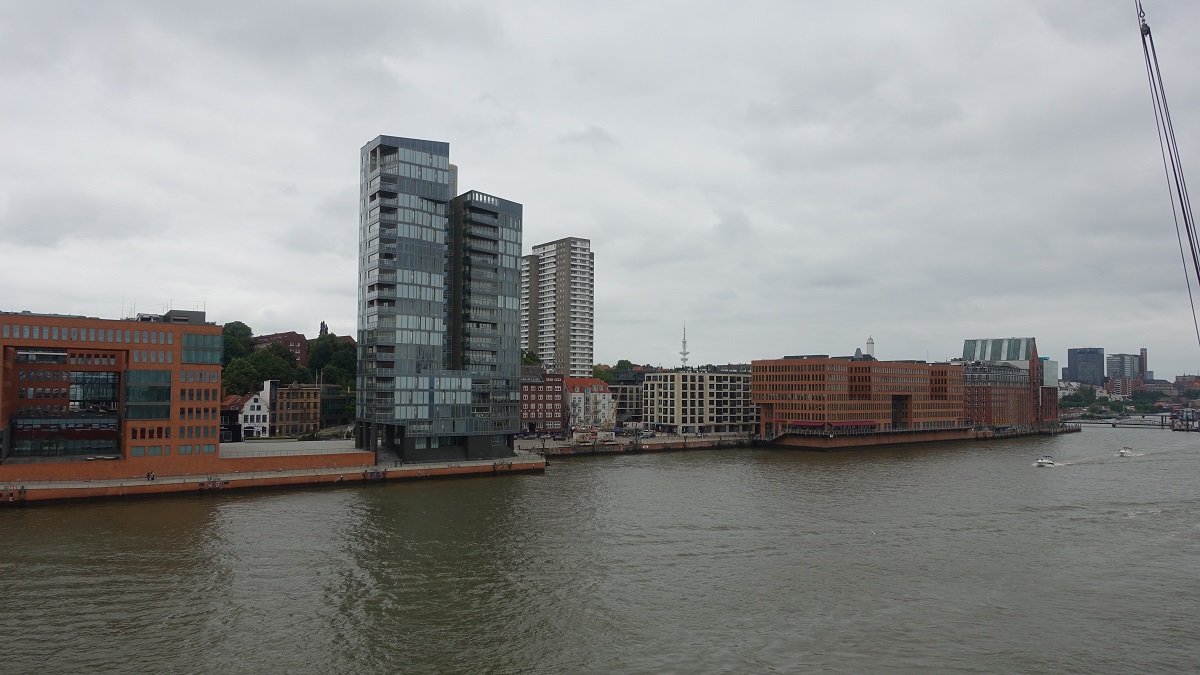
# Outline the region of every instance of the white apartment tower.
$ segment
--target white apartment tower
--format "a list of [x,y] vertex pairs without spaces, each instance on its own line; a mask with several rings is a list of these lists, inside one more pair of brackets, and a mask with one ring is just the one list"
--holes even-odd
[[594,306],[594,255],[590,249],[590,240],[570,237],[532,247],[533,253],[523,257],[521,275],[521,347],[536,353],[547,372],[563,374],[568,377],[591,377],[593,364]]

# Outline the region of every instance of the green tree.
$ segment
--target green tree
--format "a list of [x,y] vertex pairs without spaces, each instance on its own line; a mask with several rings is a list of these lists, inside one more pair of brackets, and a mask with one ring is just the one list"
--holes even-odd
[[297,366],[297,359],[294,353],[282,344],[278,343],[270,343],[265,348],[259,351],[266,351],[275,354],[281,358],[293,368]]
[[1142,390],[1138,391],[1134,391],[1131,396],[1132,401],[1136,404],[1141,403],[1153,403],[1160,400],[1165,396],[1162,392]]
[[1114,401],[1109,401],[1108,408],[1113,412],[1119,413],[1124,411],[1125,405],[1123,401]]
[[357,367],[357,348],[355,344],[340,340],[335,334],[327,333],[310,342],[308,356],[308,366],[314,375],[319,375],[322,381],[328,383],[336,383],[348,389],[353,386],[353,377]]
[[347,403],[346,412],[347,410],[347,416],[351,421],[355,420],[356,407],[356,403],[355,399],[352,395]]
[[600,364],[598,365],[594,365],[593,370],[593,376],[607,383],[612,382],[612,373],[610,367],[606,365]]
[[251,328],[242,322],[238,321],[232,321],[224,325],[222,330],[224,347],[223,366],[227,366],[235,359],[248,356],[252,350],[251,338],[253,334]]
[[322,382],[329,384],[336,384],[343,388],[348,390],[353,389],[354,383],[354,375],[335,365],[326,365],[320,372]]
[[259,391],[265,378],[248,357],[242,357],[234,360],[225,368],[222,378],[225,394],[241,395]]
[[521,350],[521,363],[528,366],[535,365],[540,365],[541,361],[536,352],[532,350]]
[[634,368],[634,364],[630,361],[626,359],[621,359],[616,362],[614,369],[619,371],[622,370],[630,370]]
[[247,359],[261,375],[261,380],[278,380],[282,383],[290,384],[294,380],[295,366],[275,351],[268,348],[254,351]]
[[295,368],[294,375],[294,381],[304,384],[312,384],[314,381],[313,375],[309,368],[304,366],[299,366]]

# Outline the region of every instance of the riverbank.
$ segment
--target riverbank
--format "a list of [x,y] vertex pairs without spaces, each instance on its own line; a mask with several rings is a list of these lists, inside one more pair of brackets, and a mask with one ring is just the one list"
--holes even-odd
[[114,477],[79,480],[24,480],[12,477],[0,482],[0,508],[42,504],[191,494],[211,495],[254,490],[288,489],[415,480],[542,472],[546,465],[544,457],[521,452],[513,458],[375,466],[372,453],[357,453],[372,460],[367,462],[354,458],[348,463],[334,463],[312,468],[283,468],[260,470],[234,470],[206,473],[163,476]]
[[[733,434],[697,437],[691,436],[669,436],[664,439],[626,439],[613,443],[571,444],[567,443],[545,444],[539,451],[547,457],[558,457],[667,452],[708,449],[758,447],[772,449],[796,449],[816,451],[846,451],[920,443],[931,443],[961,441],[982,441],[1081,432],[1081,426],[1074,424],[1065,424],[1053,429],[1038,430],[1014,429],[1001,431],[966,429],[894,432],[867,434],[792,434],[769,441],[761,438],[751,438],[744,434]],[[525,447],[533,448],[538,446],[531,444]]]

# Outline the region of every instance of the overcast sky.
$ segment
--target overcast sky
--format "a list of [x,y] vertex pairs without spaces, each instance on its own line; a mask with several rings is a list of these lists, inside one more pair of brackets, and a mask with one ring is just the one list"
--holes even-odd
[[[1099,346],[1113,353],[1147,349],[1157,377],[1200,372],[1200,358],[1156,139],[1134,9],[1129,0],[962,0],[797,2],[331,1],[210,2],[0,2],[0,309],[107,316],[203,305],[212,321],[245,321],[259,334],[297,329],[314,338],[323,319],[336,334],[355,333],[358,150],[378,134],[449,141],[462,192],[473,188],[524,204],[524,248],[566,236],[591,238],[596,260],[596,360],[676,365],[685,323],[693,364],[738,362],[803,353],[848,354],[873,335],[880,359],[942,359],[959,356],[965,338],[1035,336],[1041,353],[1064,362],[1068,347]],[[1185,168],[1200,176],[1200,4],[1183,0],[1144,0],[1158,46]]]

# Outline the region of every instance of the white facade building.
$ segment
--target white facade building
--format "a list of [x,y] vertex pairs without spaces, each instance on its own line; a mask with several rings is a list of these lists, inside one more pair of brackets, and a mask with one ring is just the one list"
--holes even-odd
[[264,438],[269,437],[270,421],[270,412],[268,403],[261,394],[252,394],[239,399],[241,410],[239,414],[239,421],[243,434],[243,438]]
[[659,431],[687,434],[696,433],[754,433],[759,417],[758,408],[751,399],[751,377],[750,373],[674,371],[647,374],[643,387],[644,403],[644,419],[648,428]]
[[590,249],[590,240],[571,237],[535,246],[532,254],[522,257],[521,284],[521,348],[535,352],[546,372],[563,374],[569,377],[583,378],[592,376],[594,325],[594,255]]
[[566,378],[565,383],[570,414],[569,424],[576,429],[588,427],[597,427],[603,429],[612,429],[616,422],[616,400],[605,382],[597,378]]

